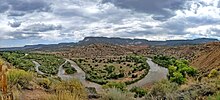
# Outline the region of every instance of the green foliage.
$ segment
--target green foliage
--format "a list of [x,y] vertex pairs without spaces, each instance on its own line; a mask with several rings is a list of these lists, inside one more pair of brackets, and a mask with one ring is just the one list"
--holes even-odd
[[169,73],[172,74],[177,71],[177,67],[172,65],[173,66],[169,66],[168,69]]
[[173,76],[170,77],[170,80],[173,82],[177,82],[175,83],[181,84],[185,82],[185,79],[183,75],[181,75],[183,74],[179,72],[175,72],[174,71]]
[[170,82],[171,81],[165,80],[161,80],[163,81],[158,82],[155,84],[154,85],[151,89],[147,97],[148,97],[152,96],[158,98],[156,99],[160,100],[164,97],[171,93],[175,93],[176,92],[178,88],[178,84]]
[[95,82],[102,85],[112,81],[116,80],[120,78],[126,78],[131,77],[134,73],[142,71],[141,74],[137,74],[136,76],[138,77],[133,77],[132,79],[128,80],[125,81],[126,84],[130,84],[136,82],[141,79],[145,77],[143,76],[146,76],[149,70],[149,66],[147,62],[145,61],[147,60],[145,57],[136,55],[130,55],[132,56],[108,58],[106,60],[104,59],[99,58],[83,59],[76,59],[74,60],[80,68],[81,67],[86,73],[86,79],[90,81]]
[[208,100],[220,100],[220,90],[219,92],[212,96],[210,96],[209,95]]
[[110,82],[108,83],[102,87],[107,89],[110,88],[114,88],[119,89],[123,91],[127,90],[126,89],[126,84],[125,83],[121,83],[120,81],[120,83],[114,82]]
[[186,75],[193,76],[195,76],[197,74],[197,70],[192,67],[187,64],[189,64],[187,60],[181,59],[182,60],[178,60],[173,57],[171,57],[159,55],[160,56],[157,56],[153,57],[153,61],[161,66],[163,66],[167,68],[168,68],[169,72],[169,79],[173,82],[175,82],[179,84],[183,84],[186,80]]
[[0,66],[4,64],[4,63],[2,59],[0,59]]
[[209,74],[208,76],[209,78],[213,77],[217,77],[219,74],[219,73],[216,69],[212,69]]
[[72,67],[70,63],[71,62],[68,62],[64,64],[63,67],[66,73],[69,74],[73,74],[78,71],[74,70],[76,69]]
[[17,86],[17,87],[20,86],[22,88],[27,88],[29,84],[29,83],[33,78],[33,74],[29,72],[27,72],[23,70],[16,69],[12,69],[8,71],[7,74],[7,80],[9,84],[10,87]]
[[26,71],[32,71],[34,70],[34,66],[35,66],[33,62],[32,61],[28,59],[24,59],[23,57],[25,56],[25,53],[15,52],[1,52],[0,54],[2,58],[9,62],[10,63],[17,68],[22,69]]
[[87,96],[85,88],[78,80],[72,79],[73,80],[63,81],[59,82],[55,84],[53,84],[53,88],[56,92],[60,92],[64,91],[68,92],[67,91],[78,96],[80,98],[84,100],[86,100]]
[[60,65],[62,65],[65,61],[65,60],[59,57],[53,55],[45,54],[28,54],[28,55],[24,57],[24,58],[33,60],[39,62],[41,66],[39,67],[39,71],[40,70],[45,73],[47,74],[51,74],[54,75],[58,73],[58,69]]
[[3,58],[17,68],[22,69],[26,71],[34,71],[35,69],[34,70],[35,64],[31,61],[37,61],[42,66],[38,67],[40,68],[38,69],[45,73],[48,74],[52,74],[54,75],[58,73],[58,70],[59,66],[65,62],[65,60],[59,57],[53,55],[45,54],[28,53],[16,52],[1,52],[0,54],[2,57]]
[[159,65],[167,68],[171,65],[175,65],[174,64],[176,60],[176,58],[172,57],[165,56],[161,55],[156,55],[158,56],[154,56],[152,60]]
[[105,70],[109,73],[111,73],[115,70],[115,66],[111,65],[109,66],[108,66],[103,70]]
[[130,92],[134,92],[136,94],[134,96],[135,98],[140,97],[140,98],[144,96],[148,93],[148,91],[142,88],[138,87],[133,87],[130,91]]
[[45,89],[49,89],[52,83],[48,78],[38,78],[37,80],[36,78],[36,83],[41,86],[45,88]]

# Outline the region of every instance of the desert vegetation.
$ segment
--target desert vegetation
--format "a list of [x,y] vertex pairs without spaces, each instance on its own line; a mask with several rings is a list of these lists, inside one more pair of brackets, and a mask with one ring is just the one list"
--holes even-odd
[[65,70],[66,74],[74,74],[76,71],[73,67],[72,68],[70,62],[66,62],[63,66],[64,70]]
[[[147,60],[145,57],[136,55],[130,55],[128,56],[113,56],[107,57],[85,58],[73,58],[72,60],[76,62],[86,73],[86,79],[97,83],[102,84],[102,92],[98,92],[97,100],[135,100],[139,98],[146,100],[159,100],[163,99],[172,100],[176,100],[180,99],[185,100],[218,100],[220,91],[220,73],[218,69],[213,69],[205,76],[201,76],[201,73],[196,70],[193,66],[190,66],[188,61],[183,59],[178,59],[173,57],[160,55],[152,57],[152,61],[168,69],[169,72],[168,79],[162,80],[158,82],[153,83],[146,87],[145,86],[139,87],[135,87],[127,88],[128,85],[141,79],[148,73],[149,67],[146,61]],[[77,71],[73,68],[72,69],[70,62],[63,63],[66,61],[59,57],[53,55],[43,54],[30,53],[14,52],[1,52],[0,54],[3,59],[8,62],[15,67],[10,67],[6,73],[7,79],[8,90],[12,91],[15,99],[22,98],[45,100],[87,100],[93,97],[88,95],[91,87],[86,87],[82,85],[79,81],[75,79],[67,80],[66,81],[56,77],[50,76],[38,75],[34,70],[35,66],[32,61],[37,61],[43,66],[52,66],[45,69],[39,69],[48,74],[53,75],[57,73],[59,66],[63,64],[63,68],[67,74],[72,74]],[[50,68],[55,67],[57,68]]]
[[188,61],[183,59],[177,60],[176,58],[172,57],[171,57],[160,55],[153,57],[153,61],[161,66],[168,68],[169,72],[168,78],[173,82],[175,82],[179,84],[183,84],[186,80],[186,76],[195,76],[197,74],[197,70],[194,68],[190,66],[189,65]]
[[[21,52],[0,52],[1,57],[10,63],[17,68],[22,69],[26,71],[35,71],[35,64],[32,62],[34,61],[38,62],[40,65],[39,70],[49,75],[56,75],[58,72],[59,66],[61,66],[65,61],[65,60],[59,57],[53,55],[47,54],[28,53],[27,53]],[[76,72],[77,71],[73,68],[71,66],[69,62],[68,62],[63,66],[67,74],[72,74]]]
[[[21,98],[25,98],[25,100],[30,100],[34,99],[41,100],[85,100],[88,98],[87,93],[85,88],[79,81],[74,79],[66,81],[61,81],[59,78],[51,77],[40,76],[35,73],[31,71],[26,71],[21,69],[17,69],[11,68],[13,69],[8,69],[7,74],[6,72],[7,80],[8,92],[6,93],[13,93],[13,100],[21,100]],[[6,94],[2,94],[2,91],[0,91],[1,92],[0,96],[4,95],[8,95]]]
[[105,84],[112,81],[117,82],[125,82],[126,84],[130,84],[133,82],[137,81],[142,78],[148,73],[149,67],[146,61],[146,58],[142,56],[133,55],[131,56],[125,56],[101,58],[83,58],[73,59],[86,73],[86,79],[100,84]]

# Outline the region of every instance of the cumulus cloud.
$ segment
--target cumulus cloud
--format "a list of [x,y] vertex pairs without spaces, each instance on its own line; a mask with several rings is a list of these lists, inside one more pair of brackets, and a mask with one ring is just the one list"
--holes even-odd
[[146,13],[153,14],[153,18],[159,20],[163,20],[169,18],[176,15],[174,14],[176,13],[172,12],[174,10],[181,9],[183,4],[184,4],[185,1],[183,0],[103,0],[103,3],[108,2],[110,2],[114,4],[119,7],[124,8],[131,9],[137,11]]
[[35,32],[44,32],[56,30],[61,30],[62,28],[62,26],[60,25],[54,25],[50,24],[48,25],[40,23],[36,23],[38,24],[33,24],[24,28],[25,29],[21,29],[24,31]]
[[[220,15],[219,0],[0,0],[0,45],[5,41],[14,40],[12,41],[25,40],[31,40],[36,41],[33,43],[52,43],[47,41],[66,42],[78,41],[87,36],[99,36],[118,37],[139,38],[143,38],[151,40],[183,39],[205,37],[211,37],[220,39],[219,33]],[[18,46],[23,45],[28,43],[23,42]]]
[[14,21],[16,22],[8,22],[8,26],[9,25],[14,28],[20,27],[21,23],[22,22],[18,22]]

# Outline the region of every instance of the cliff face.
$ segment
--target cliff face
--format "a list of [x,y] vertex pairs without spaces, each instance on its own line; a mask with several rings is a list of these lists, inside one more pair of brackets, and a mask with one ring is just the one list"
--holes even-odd
[[216,69],[220,70],[220,42],[216,42],[214,43],[209,43],[205,45],[203,45],[203,48],[207,48],[205,49],[204,49],[196,55],[194,59],[192,60],[191,65],[197,67],[200,71],[205,72],[207,72],[211,70],[212,69]]

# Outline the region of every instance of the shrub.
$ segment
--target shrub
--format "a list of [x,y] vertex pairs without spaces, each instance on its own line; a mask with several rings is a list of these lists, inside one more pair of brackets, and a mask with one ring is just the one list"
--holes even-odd
[[170,77],[170,80],[173,82],[177,82],[175,83],[181,84],[185,82],[186,80],[182,74],[183,73],[178,72],[174,72],[173,74],[174,75]]
[[108,88],[114,88],[122,90],[122,91],[126,90],[126,84],[124,83],[110,82],[108,83],[102,87],[107,89]]
[[132,96],[130,96],[132,95],[128,93],[120,90],[121,89],[112,88],[110,89],[103,95],[102,100],[133,100]]
[[115,69],[115,66],[111,65],[109,67],[108,65],[105,69],[108,73],[112,73]]
[[72,67],[68,68],[66,68],[65,71],[67,74],[73,74],[78,71],[74,70],[76,69]]
[[48,89],[50,88],[52,82],[47,78],[38,78],[37,80],[36,78],[36,83],[45,88]]
[[151,96],[149,95],[154,96],[160,98],[164,97],[165,96],[170,93],[174,93],[178,88],[178,84],[174,83],[169,82],[171,81],[166,80],[162,80],[162,81],[155,83],[155,84],[150,91],[148,95]]
[[7,76],[8,82],[10,87],[17,86],[21,86],[23,88],[27,88],[29,84],[29,83],[33,78],[33,74],[29,72],[27,72],[23,70],[16,69],[12,69],[7,72]]
[[189,65],[188,61],[183,59],[179,60],[176,59],[172,57],[165,56],[159,55],[160,56],[155,56],[153,57],[153,61],[158,64],[167,68],[168,68],[169,72],[169,78],[172,82],[176,82],[176,83],[180,84],[184,83],[186,79],[186,75],[193,76],[195,76],[197,74],[197,70],[190,66]]
[[58,92],[66,91],[72,93],[76,95],[80,98],[82,99],[86,99],[87,97],[86,91],[82,84],[77,80],[73,79],[72,80],[66,81],[62,81],[53,85],[53,89]]
[[220,90],[219,92],[212,96],[210,96],[209,95],[208,100],[220,100]]
[[209,78],[213,77],[217,77],[219,73],[218,72],[216,69],[212,69],[209,74],[208,76]]
[[0,59],[0,66],[4,64],[4,63],[2,59]]
[[134,97],[137,98],[138,97],[142,97],[146,95],[148,93],[147,90],[144,89],[139,87],[133,87],[130,91],[135,93]]

